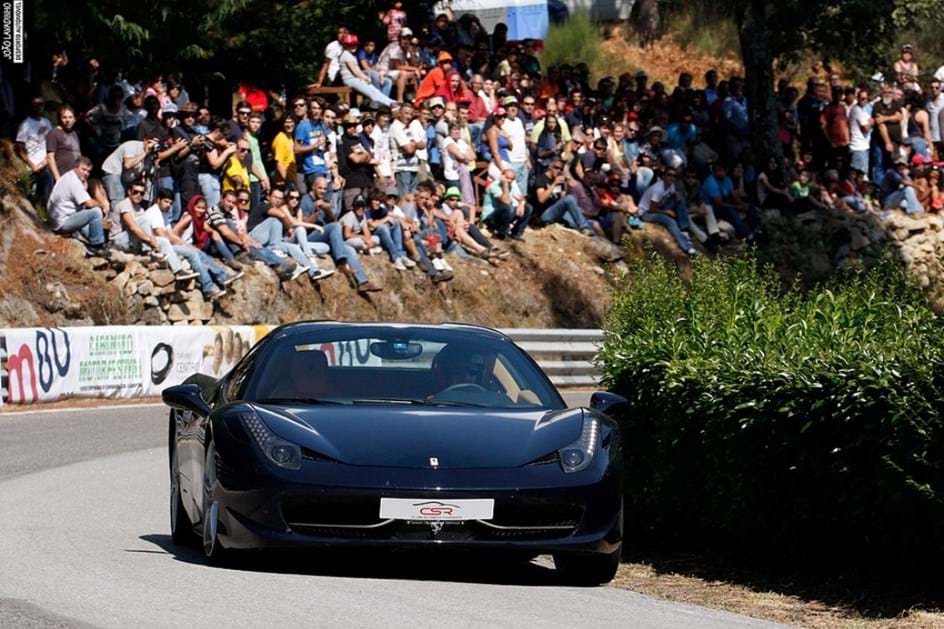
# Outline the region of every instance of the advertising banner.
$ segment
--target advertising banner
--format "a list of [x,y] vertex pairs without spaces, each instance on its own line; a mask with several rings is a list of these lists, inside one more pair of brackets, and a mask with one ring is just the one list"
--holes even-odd
[[124,399],[158,395],[165,387],[179,384],[191,375],[198,372],[217,377],[226,373],[253,345],[269,331],[270,326],[110,326],[102,327],[0,329],[0,404],[54,401],[69,397],[103,397]]
[[508,27],[508,39],[514,41],[526,39],[544,39],[547,33],[549,20],[546,0],[453,0],[452,7],[456,19],[464,13],[475,15],[490,34],[497,23],[505,23]]

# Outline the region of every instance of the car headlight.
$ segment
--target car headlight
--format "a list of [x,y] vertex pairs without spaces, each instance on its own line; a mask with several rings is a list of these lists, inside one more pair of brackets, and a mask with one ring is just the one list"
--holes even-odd
[[588,468],[600,444],[600,428],[598,419],[584,416],[582,430],[579,439],[559,450],[559,456],[562,468],[567,473],[577,472]]
[[272,463],[285,469],[296,470],[300,469],[302,458],[301,448],[297,445],[286,441],[273,434],[257,414],[252,412],[243,412],[238,415],[258,446]]

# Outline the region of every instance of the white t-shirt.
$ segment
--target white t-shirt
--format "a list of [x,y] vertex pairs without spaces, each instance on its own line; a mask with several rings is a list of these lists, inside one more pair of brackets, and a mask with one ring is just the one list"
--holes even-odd
[[392,177],[393,175],[390,147],[390,142],[388,132],[382,129],[379,125],[375,125],[374,129],[370,136],[374,143],[373,157],[378,160],[378,171],[382,177]]
[[[102,169],[104,173],[114,175],[121,176],[124,170],[123,163],[124,158],[136,156],[144,152],[145,146],[143,141],[132,140],[122,143],[105,159],[102,165]],[[141,169],[132,169],[136,171]]]
[[418,151],[412,155],[408,156],[400,151],[400,147],[406,144],[414,142],[422,138],[417,138],[412,131],[412,127],[408,127],[399,120],[395,120],[391,125],[390,130],[390,148],[395,171],[400,172],[404,172],[409,171],[416,172],[419,167]]
[[367,224],[367,217],[366,213],[359,219],[354,211],[348,211],[339,219],[342,227],[347,226],[353,231],[355,237],[361,236],[364,228]]
[[339,60],[344,50],[343,46],[335,39],[326,46],[325,51],[325,58],[330,60],[327,72],[329,82],[333,82],[337,76],[340,68]]
[[664,180],[660,179],[654,184],[647,188],[643,194],[638,205],[638,209],[641,215],[648,212],[653,202],[660,203],[666,197],[674,194],[676,190],[674,184],[666,189]]
[[[408,127],[410,132],[414,138],[421,142],[427,142],[427,136],[426,129],[418,118],[412,121]],[[423,162],[428,162],[428,148],[418,149],[417,148],[416,155],[419,160]]]
[[850,138],[850,151],[868,151],[870,147],[870,142],[872,127],[865,131],[864,127],[872,117],[863,108],[857,104],[850,111],[849,116]]
[[508,117],[501,129],[508,135],[513,147],[509,150],[509,161],[518,163],[527,161],[528,156],[528,150],[526,142],[526,134],[524,126],[521,120],[517,117],[513,119]]
[[62,175],[53,188],[48,201],[49,215],[54,228],[59,229],[68,217],[82,209],[85,202],[91,198],[85,185],[74,169]]
[[458,147],[459,151],[464,153],[468,151],[469,147],[464,138],[461,138],[457,141],[448,136],[443,140],[441,149],[443,168],[443,175],[445,179],[454,181],[459,179],[458,167],[461,162],[451,155],[448,148],[454,145]]
[[144,214],[145,218],[145,223],[149,226],[152,233],[156,233],[156,229],[166,229],[167,227],[164,215],[157,204],[154,204],[146,210]]
[[51,132],[53,128],[50,122],[45,117],[38,120],[28,117],[20,124],[15,141],[24,144],[28,158],[33,165],[37,165],[45,159],[47,154],[46,145],[46,136]]
[[928,102],[927,109],[929,113],[930,123],[931,138],[933,142],[941,142],[944,138],[941,127],[940,120],[940,115],[944,108],[944,93],[939,93],[937,97]]

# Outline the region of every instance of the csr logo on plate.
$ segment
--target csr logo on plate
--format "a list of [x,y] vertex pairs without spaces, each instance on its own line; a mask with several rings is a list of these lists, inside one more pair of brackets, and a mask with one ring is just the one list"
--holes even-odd
[[457,505],[433,501],[427,501],[429,502],[414,503],[413,507],[419,507],[418,511],[419,515],[426,517],[450,517],[456,515],[461,508]]

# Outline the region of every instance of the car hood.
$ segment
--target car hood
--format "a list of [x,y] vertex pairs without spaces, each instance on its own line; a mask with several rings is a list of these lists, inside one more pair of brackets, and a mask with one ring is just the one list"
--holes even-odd
[[500,409],[399,406],[258,406],[275,417],[263,418],[276,434],[338,461],[352,465],[421,468],[505,468],[526,465],[576,440],[581,433],[583,413],[581,409],[554,410],[540,409]]

